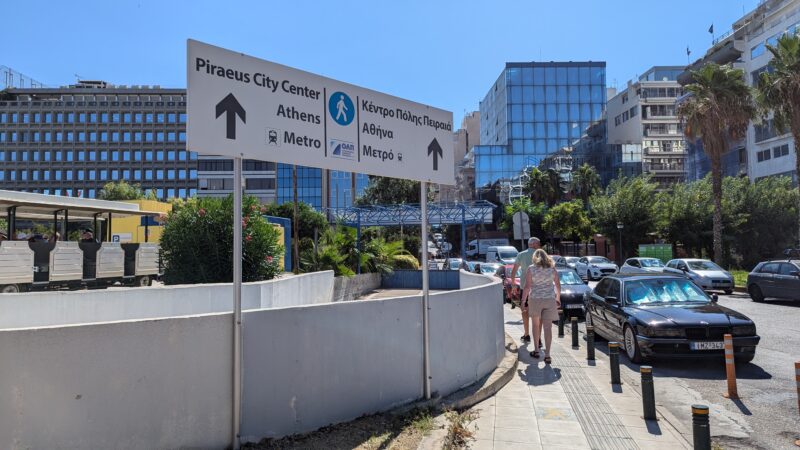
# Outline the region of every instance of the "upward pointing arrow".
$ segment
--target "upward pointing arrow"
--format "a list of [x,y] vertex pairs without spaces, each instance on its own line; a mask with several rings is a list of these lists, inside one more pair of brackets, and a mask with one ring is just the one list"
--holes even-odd
[[428,147],[428,155],[433,154],[433,170],[438,172],[438,158],[443,157],[443,151],[435,137]]
[[216,118],[219,118],[223,113],[227,113],[226,122],[226,138],[236,140],[236,116],[238,115],[241,119],[243,123],[246,123],[246,112],[239,102],[237,100],[231,92],[227,96],[216,105]]

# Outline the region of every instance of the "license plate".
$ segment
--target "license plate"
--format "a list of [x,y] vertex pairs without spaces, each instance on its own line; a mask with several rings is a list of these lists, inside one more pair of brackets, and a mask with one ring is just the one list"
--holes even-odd
[[720,350],[724,349],[724,343],[720,341],[716,342],[690,342],[690,349],[695,350]]
[[580,304],[567,304],[563,306],[566,309],[582,309],[584,305]]

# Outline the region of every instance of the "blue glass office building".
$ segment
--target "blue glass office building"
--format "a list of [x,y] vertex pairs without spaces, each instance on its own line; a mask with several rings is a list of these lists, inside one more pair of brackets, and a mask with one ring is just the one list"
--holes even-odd
[[475,186],[478,197],[483,198],[482,193],[499,183],[519,176],[521,170],[528,165],[536,165],[548,155],[572,146],[581,139],[592,123],[602,119],[606,103],[606,62],[528,62],[524,63],[508,63],[480,105],[481,135],[479,146],[474,147],[475,165]]
[[[355,178],[356,197],[362,194],[368,183],[369,177],[364,174],[330,170],[326,182],[323,169],[298,166],[297,171],[298,200],[306,203],[317,209],[324,207],[347,207],[352,206],[353,175]],[[281,204],[293,201],[292,165],[279,163],[277,167],[277,203]],[[327,189],[323,189],[327,181]]]

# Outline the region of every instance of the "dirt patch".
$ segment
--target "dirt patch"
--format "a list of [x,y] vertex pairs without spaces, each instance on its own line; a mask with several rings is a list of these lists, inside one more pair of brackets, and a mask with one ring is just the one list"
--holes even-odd
[[399,450],[416,449],[424,436],[435,427],[432,416],[426,411],[417,410],[401,416],[385,413],[367,416],[346,423],[329,426],[308,434],[290,436],[278,439],[265,439],[257,444],[249,444],[242,447],[248,449],[266,450],[289,449],[320,449],[343,450],[347,449],[372,450]]

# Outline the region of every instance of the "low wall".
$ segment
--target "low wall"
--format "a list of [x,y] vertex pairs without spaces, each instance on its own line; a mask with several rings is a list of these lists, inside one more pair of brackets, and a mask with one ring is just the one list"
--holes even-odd
[[[381,288],[392,289],[422,289],[422,270],[396,270],[391,273],[383,276],[381,284]],[[454,290],[459,289],[459,271],[451,270],[429,270],[429,288],[433,290]]]
[[0,330],[0,449],[40,448],[58,449],[135,448],[224,448],[230,443],[232,382],[232,314],[226,314],[24,330]]
[[[71,291],[50,291],[0,295],[0,329],[37,327],[115,321],[202,314],[232,311],[232,284],[207,284],[203,285],[185,285],[145,288],[135,288]],[[290,275],[268,281],[242,284],[242,309],[253,309],[324,303],[330,302],[333,294],[333,271],[325,271],[294,276]]]
[[346,301],[350,301],[360,297],[369,292],[379,288],[381,285],[381,275],[376,273],[371,273],[367,274],[360,274],[349,277],[335,277],[332,302]]

